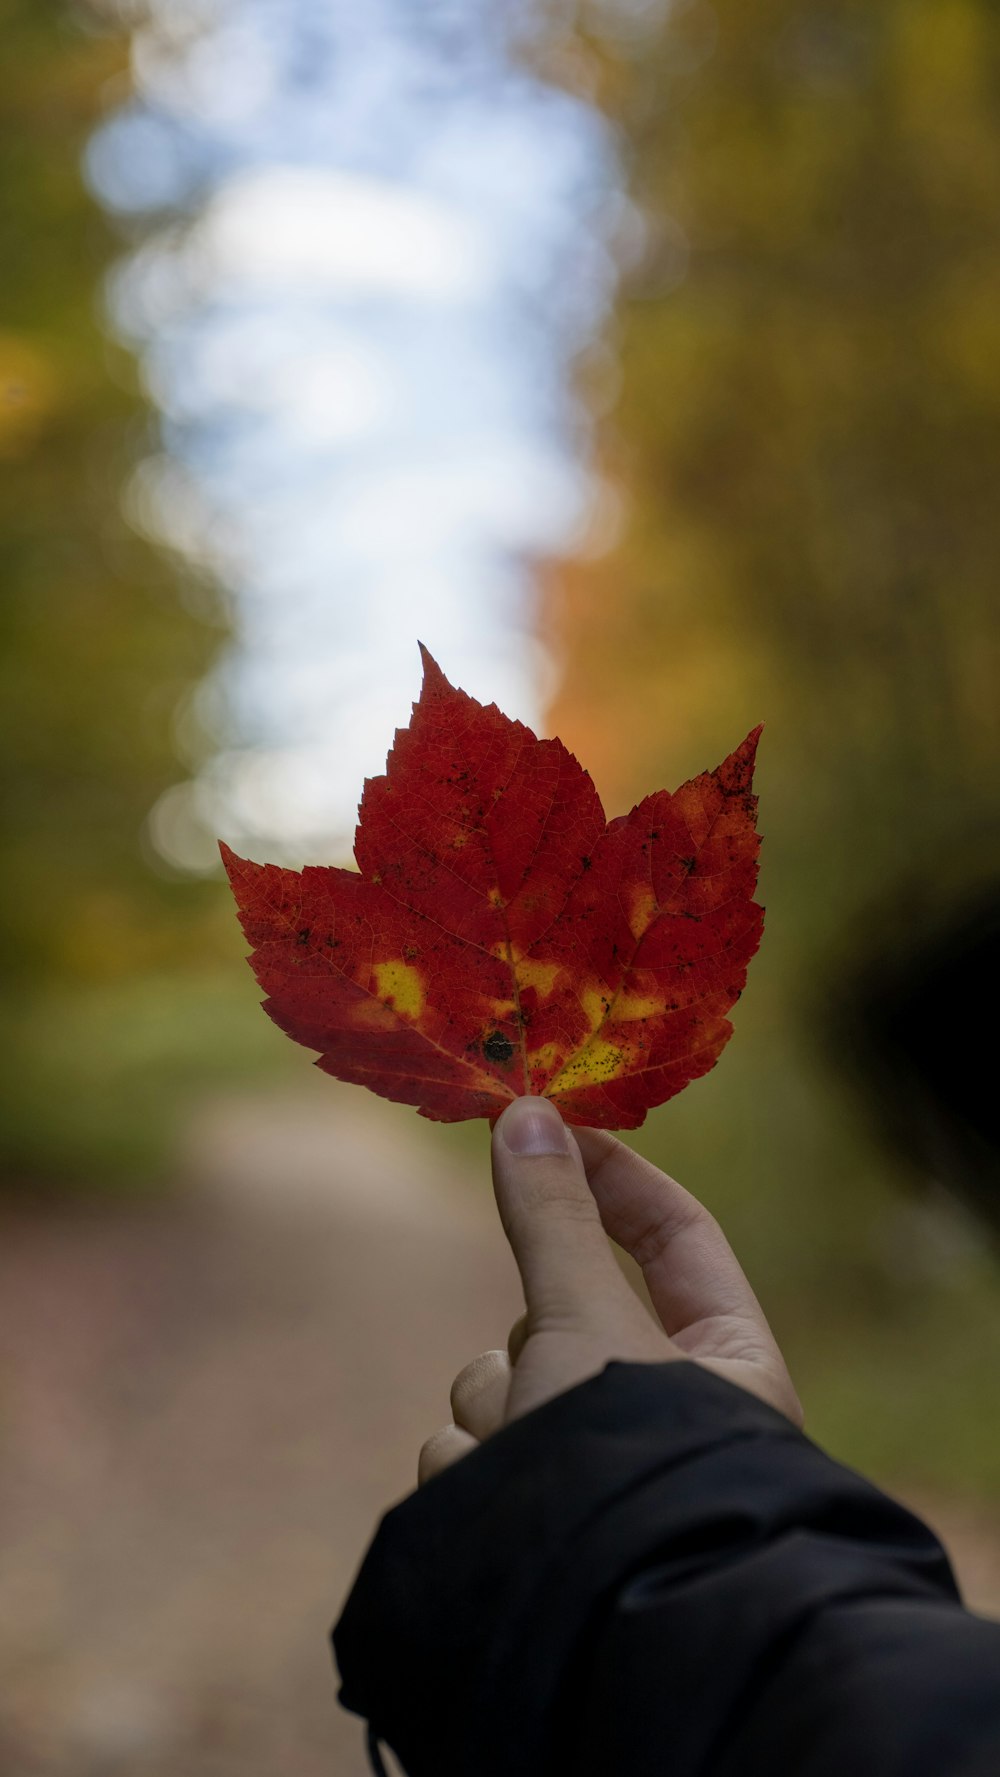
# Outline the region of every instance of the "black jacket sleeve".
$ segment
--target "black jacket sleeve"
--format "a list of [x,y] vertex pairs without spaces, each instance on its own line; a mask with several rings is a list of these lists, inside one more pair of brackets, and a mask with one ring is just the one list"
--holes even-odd
[[610,1364],[603,1373],[512,1424],[386,1514],[333,1634],[344,1706],[368,1718],[372,1734],[393,1748],[409,1777],[804,1777],[1000,1777],[1000,1627],[963,1611],[946,1557],[930,1531],[901,1507],[825,1455],[776,1411],[693,1363]]

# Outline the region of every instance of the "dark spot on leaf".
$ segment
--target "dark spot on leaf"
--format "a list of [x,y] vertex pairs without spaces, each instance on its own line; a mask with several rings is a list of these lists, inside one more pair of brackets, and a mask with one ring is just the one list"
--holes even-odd
[[583,856],[581,860],[582,866],[585,872],[592,867],[592,859],[588,856]]
[[487,1059],[493,1063],[504,1064],[512,1059],[514,1052],[512,1043],[500,1031],[494,1031],[484,1042],[484,1053]]
[[304,945],[308,943],[311,933],[311,929],[306,927],[299,930],[296,941],[300,945]]

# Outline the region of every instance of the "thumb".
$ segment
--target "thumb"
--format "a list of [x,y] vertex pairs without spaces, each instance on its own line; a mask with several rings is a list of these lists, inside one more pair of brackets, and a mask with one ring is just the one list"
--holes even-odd
[[506,1107],[493,1131],[492,1158],[494,1189],[503,1227],[512,1247],[523,1284],[530,1331],[545,1323],[584,1327],[592,1320],[596,1305],[609,1293],[628,1288],[611,1253],[577,1145],[553,1103],[546,1098],[519,1097]]

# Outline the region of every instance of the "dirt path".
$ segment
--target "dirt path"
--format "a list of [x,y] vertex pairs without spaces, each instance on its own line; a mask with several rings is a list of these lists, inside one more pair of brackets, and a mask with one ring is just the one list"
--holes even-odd
[[[449,1379],[479,1349],[501,1341],[519,1306],[515,1276],[486,1191],[472,1191],[454,1162],[443,1173],[433,1131],[322,1081],[319,1095],[220,1104],[203,1120],[191,1144],[191,1191],[172,1202],[17,1218],[6,1225],[0,1262],[0,1666],[0,1768],[7,1777],[362,1777],[360,1726],[337,1708],[326,1635],[380,1510],[411,1488],[418,1445],[446,1417]],[[1000,1527],[935,1503],[935,1523],[950,1539],[974,1603],[1000,1613]]]
[[447,1388],[453,1373],[482,1347],[501,1341],[518,1308],[515,1275],[485,1196],[440,1170],[431,1130],[400,1136],[354,1092],[218,1107],[198,1131],[192,1156],[199,1189],[173,1203],[20,1220],[7,1225],[0,1267],[1,1435],[5,1446],[0,1501],[5,1553],[0,1558],[0,1767],[7,1777],[229,1777],[343,1777],[365,1770],[358,1723],[337,1708],[326,1634],[381,1509],[412,1487],[419,1443],[448,1416]]

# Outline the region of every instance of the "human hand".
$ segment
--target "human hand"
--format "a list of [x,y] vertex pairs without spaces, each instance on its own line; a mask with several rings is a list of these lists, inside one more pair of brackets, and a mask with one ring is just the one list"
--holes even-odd
[[[586,1129],[568,1130],[550,1100],[520,1097],[508,1106],[493,1129],[492,1157],[494,1186],[501,1219],[521,1274],[526,1310],[511,1330],[507,1351],[485,1351],[458,1374],[450,1392],[454,1421],[433,1435],[421,1449],[418,1472],[421,1485],[509,1422],[600,1371],[612,1360],[635,1362],[697,1361],[771,1404],[800,1426],[802,1411],[783,1360],[758,1303],[718,1223],[691,1194],[608,1132]],[[658,1321],[654,1321],[614,1261],[608,1235],[640,1264]]]

